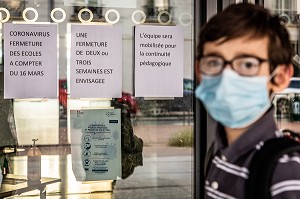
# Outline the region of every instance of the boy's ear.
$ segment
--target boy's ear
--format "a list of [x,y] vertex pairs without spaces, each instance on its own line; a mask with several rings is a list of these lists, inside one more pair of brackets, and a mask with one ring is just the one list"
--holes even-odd
[[294,73],[294,69],[292,64],[288,64],[290,65],[279,65],[277,69],[275,70],[277,70],[273,80],[273,82],[271,86],[271,90],[274,92],[279,92],[283,90],[289,86],[291,78],[292,77]]

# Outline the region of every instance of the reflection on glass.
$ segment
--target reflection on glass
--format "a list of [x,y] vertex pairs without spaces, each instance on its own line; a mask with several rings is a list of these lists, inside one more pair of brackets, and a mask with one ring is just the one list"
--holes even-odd
[[300,6],[300,2],[296,0],[287,0],[283,1],[277,0],[269,0],[265,2],[265,6],[272,10],[276,14],[280,17],[286,26],[288,30],[290,35],[290,39],[295,51],[295,55],[293,59],[294,71],[294,77],[292,77],[289,87],[278,93],[276,93],[273,102],[276,110],[275,115],[279,128],[284,129],[289,129],[299,133],[300,125],[299,121],[300,119],[300,102],[300,62],[299,55],[300,51],[299,46],[299,16]]

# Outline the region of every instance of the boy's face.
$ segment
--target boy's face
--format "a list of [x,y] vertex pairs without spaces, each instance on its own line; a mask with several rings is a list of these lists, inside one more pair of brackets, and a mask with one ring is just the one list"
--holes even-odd
[[[267,37],[259,38],[251,38],[244,36],[246,37],[241,37],[234,39],[221,43],[222,39],[216,41],[210,42],[205,43],[203,51],[203,56],[212,55],[217,55],[223,58],[228,61],[240,56],[246,55],[247,56],[252,56],[257,57],[263,59],[269,59],[268,51],[269,41]],[[270,67],[269,62],[262,62],[260,66],[260,70],[257,76],[270,76]],[[267,85],[269,90],[277,92],[283,89],[280,81],[279,84],[272,84],[270,80]],[[285,73],[286,67],[281,66],[277,68],[280,70],[276,70],[276,75],[279,73]],[[201,73],[197,70],[198,76]],[[230,67],[229,65],[225,67]],[[201,76],[199,79],[201,80]]]
[[[289,80],[292,75],[292,65],[278,65],[272,75],[270,74],[269,51],[269,41],[267,37],[259,38],[250,38],[245,36],[225,41],[221,39],[216,41],[204,43],[203,56],[195,66],[196,72],[200,77],[200,84],[195,91],[196,97],[201,100],[212,117],[226,127],[231,128],[240,129],[248,126],[258,119],[271,105],[270,93],[278,92],[288,86]],[[201,70],[205,75],[201,76]],[[201,83],[201,78],[203,78],[203,83]],[[229,71],[234,69],[236,72]],[[224,67],[229,70],[223,70]],[[242,101],[246,103],[239,103]],[[220,76],[221,73],[225,74]]]

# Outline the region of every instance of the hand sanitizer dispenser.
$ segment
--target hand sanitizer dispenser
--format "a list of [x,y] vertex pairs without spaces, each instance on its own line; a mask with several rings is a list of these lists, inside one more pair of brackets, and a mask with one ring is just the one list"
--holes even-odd
[[39,140],[37,139],[32,139],[33,143],[33,146],[28,150],[27,155],[27,176],[28,181],[35,182],[40,182],[41,176],[41,152],[36,146],[35,142]]

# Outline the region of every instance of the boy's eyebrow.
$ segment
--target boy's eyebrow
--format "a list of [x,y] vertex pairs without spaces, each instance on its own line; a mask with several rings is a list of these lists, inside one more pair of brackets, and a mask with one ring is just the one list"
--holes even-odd
[[[267,58],[261,57],[257,55],[248,53],[241,52],[243,53],[237,53],[232,59],[243,57],[255,57],[263,59],[269,59]],[[204,54],[203,57],[210,56],[214,56],[223,57],[221,58],[225,59],[222,55],[221,53],[215,52],[209,52],[211,53]]]
[[264,59],[269,59],[267,58],[261,57],[257,55],[248,53],[237,53],[237,56],[236,54],[235,58],[240,57],[254,57]]
[[224,57],[220,54],[222,53],[214,52],[209,52],[211,53],[203,54],[203,57],[208,56],[213,56]]

